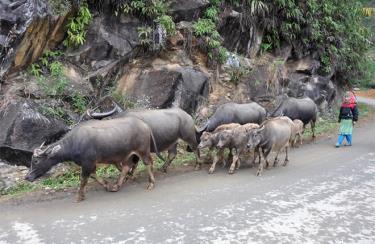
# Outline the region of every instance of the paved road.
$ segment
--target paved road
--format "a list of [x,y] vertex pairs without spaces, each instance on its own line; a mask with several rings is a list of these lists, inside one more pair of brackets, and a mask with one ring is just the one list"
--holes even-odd
[[72,203],[72,197],[45,202],[16,206],[0,206],[0,243],[166,243],[375,243],[375,126],[369,125],[355,130],[353,147],[333,148],[335,138],[321,140],[293,151],[290,156],[290,164],[286,167],[279,167],[266,170],[262,177],[255,177],[255,169],[245,168],[230,176],[221,168],[213,175],[209,175],[204,171],[192,172],[159,180],[154,190],[150,192],[145,191],[146,183],[126,186],[119,193],[109,193],[102,191],[88,191],[87,200],[78,204]]

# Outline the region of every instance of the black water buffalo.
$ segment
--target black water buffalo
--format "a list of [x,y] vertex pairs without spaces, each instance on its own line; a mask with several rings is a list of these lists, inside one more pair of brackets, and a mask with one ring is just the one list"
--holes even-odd
[[[72,161],[81,166],[81,182],[77,197],[77,201],[84,200],[84,189],[90,175],[95,179],[109,191],[117,191],[122,185],[127,174],[131,169],[135,168],[140,158],[148,168],[149,180],[148,190],[154,188],[153,162],[150,153],[151,150],[155,151],[159,156],[152,132],[149,126],[141,120],[134,117],[123,118],[100,121],[91,121],[85,122],[72,129],[68,134],[58,141],[44,148],[35,149],[32,159],[30,170],[25,179],[29,181],[33,181],[47,172],[50,168],[59,163],[65,161]],[[121,172],[116,185],[109,185],[107,182],[96,175],[96,163],[114,164]]]
[[[288,162],[288,154],[289,142],[292,134],[292,130],[293,122],[289,118],[285,117],[279,117],[277,118],[269,119],[262,124],[260,128],[251,130],[249,134],[247,146],[248,148],[253,149],[259,148],[261,154],[264,158],[266,163],[266,169],[269,165],[268,156],[271,151],[276,151],[276,156],[274,161],[273,166],[276,166],[278,162],[278,156],[280,152],[284,149],[286,154],[283,166],[286,166]],[[257,176],[260,176],[262,172],[264,167],[261,161],[257,172]]]
[[213,115],[209,119],[205,126],[199,130],[201,132],[206,131],[210,132],[215,130],[219,126],[223,124],[236,123],[242,124],[253,123],[261,124],[265,120],[266,116],[266,110],[261,106],[257,103],[253,102],[252,103],[240,104],[234,103],[230,102],[232,103],[227,103],[222,105],[218,107]]
[[271,115],[271,117],[286,116],[293,120],[298,119],[302,121],[304,125],[304,129],[309,122],[311,125],[312,132],[313,134],[313,139],[315,136],[315,124],[317,120],[317,116],[318,110],[316,105],[312,99],[308,98],[299,98],[301,99],[289,97],[279,103],[279,105]]
[[[167,109],[141,110],[130,110],[122,112],[115,115],[115,118],[134,117],[141,119],[150,127],[154,136],[157,147],[160,152],[168,150],[168,155],[167,160],[162,167],[162,171],[166,172],[168,167],[177,154],[177,143],[178,139],[185,141],[196,154],[196,168],[200,167],[198,146],[198,142],[196,130],[193,118],[183,110],[179,108],[171,108]],[[94,113],[88,110],[88,115],[92,118],[97,119],[101,119],[110,115],[116,112],[116,106],[112,111],[104,113]]]

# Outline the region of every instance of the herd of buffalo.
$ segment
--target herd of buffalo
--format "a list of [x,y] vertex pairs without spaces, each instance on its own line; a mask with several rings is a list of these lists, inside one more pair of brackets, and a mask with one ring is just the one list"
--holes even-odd
[[[179,139],[188,144],[188,149],[196,154],[196,169],[200,168],[202,161],[200,155],[200,150],[206,148],[218,150],[208,173],[213,173],[217,162],[224,161],[224,150],[229,149],[232,162],[230,166],[229,174],[240,167],[241,156],[250,151],[254,152],[253,164],[259,157],[259,164],[257,175],[261,175],[263,168],[269,165],[268,155],[272,151],[276,152],[276,157],[272,165],[277,165],[279,153],[285,149],[284,167],[288,161],[288,148],[295,143],[298,136],[301,144],[303,131],[306,125],[310,123],[314,138],[314,129],[317,118],[317,106],[310,98],[285,98],[272,113],[268,113],[265,108],[254,102],[245,104],[228,103],[220,106],[202,128],[197,128],[192,117],[180,108],[145,110],[131,110],[118,113],[114,115],[115,111],[101,113],[87,112],[92,119],[81,123],[74,128],[60,140],[47,146],[41,146],[34,150],[30,170],[26,176],[26,180],[33,181],[44,174],[56,164],[66,161],[72,161],[81,167],[80,185],[76,201],[84,200],[84,190],[89,177],[93,178],[109,191],[118,191],[126,179],[133,174],[140,159],[146,165],[149,177],[148,189],[152,189],[155,183],[151,153],[155,153],[165,162],[161,169],[165,172],[177,154],[177,143]],[[96,166],[100,163],[115,165],[121,173],[115,185],[111,184],[100,177],[96,175]],[[166,161],[160,154],[163,150],[168,152]],[[110,119],[102,119],[112,115]]]

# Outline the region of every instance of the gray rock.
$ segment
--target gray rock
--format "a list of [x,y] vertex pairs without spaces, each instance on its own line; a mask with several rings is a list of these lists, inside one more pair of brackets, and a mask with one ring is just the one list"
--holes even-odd
[[208,96],[208,90],[209,86],[208,81],[209,77],[201,71],[189,66],[179,66],[176,68],[167,68],[161,69],[147,68],[142,70],[133,81],[128,80],[120,86],[123,86],[122,93],[130,97],[138,106],[145,107],[161,108],[176,107],[180,107],[189,113],[194,113],[201,100]]
[[208,0],[188,0],[190,1],[182,0],[172,0],[170,6],[171,12],[173,17],[176,22],[183,21],[191,21],[197,19],[200,15],[201,11],[205,9],[210,3]]
[[65,13],[64,16],[53,16],[50,12],[48,7],[46,1],[24,0],[17,1],[1,0],[0,5],[0,80],[10,73],[21,70],[37,60],[46,46],[52,48],[63,39],[65,22],[68,13]]
[[133,17],[117,17],[112,14],[102,15],[96,16],[90,24],[87,32],[85,44],[73,51],[68,52],[66,56],[70,57],[80,64],[84,63],[89,64],[92,70],[96,70],[105,66],[117,59],[127,58],[132,56],[135,49],[139,44],[137,28],[141,26],[141,22],[137,19]]
[[8,161],[13,164],[20,165],[29,165],[33,150],[39,146],[44,142],[47,144],[55,141],[67,132],[68,128],[63,122],[43,115],[38,110],[38,105],[29,100],[23,100],[19,101],[12,101],[3,105],[0,109],[0,150],[0,157]]
[[7,191],[10,188],[17,185],[18,183],[23,181],[24,178],[28,171],[28,168],[24,166],[16,166],[10,165],[6,162],[2,161],[0,161],[0,194]]
[[219,32],[223,38],[223,44],[229,51],[239,53],[247,57],[254,58],[260,50],[260,46],[262,42],[263,32],[261,28],[254,28],[254,26],[248,27],[243,26],[241,18],[241,14],[235,11],[233,11],[222,17],[219,28]]
[[317,71],[320,67],[320,62],[314,59],[310,56],[306,56],[301,59],[297,60],[292,60],[287,62],[286,64],[286,68],[290,71],[312,75],[312,74],[316,74]]

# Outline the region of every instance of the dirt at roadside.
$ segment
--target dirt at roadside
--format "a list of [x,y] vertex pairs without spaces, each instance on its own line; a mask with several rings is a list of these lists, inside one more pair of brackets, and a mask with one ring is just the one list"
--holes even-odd
[[368,89],[370,90],[357,91],[354,93],[358,96],[369,98],[375,99],[375,89]]

